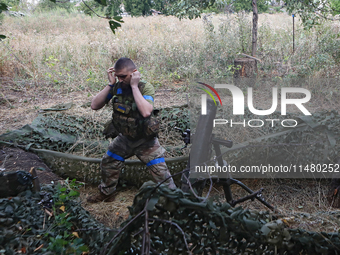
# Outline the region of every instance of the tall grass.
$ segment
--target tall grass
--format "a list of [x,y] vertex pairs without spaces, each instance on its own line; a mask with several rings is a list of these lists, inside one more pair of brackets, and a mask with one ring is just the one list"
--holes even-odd
[[[16,82],[22,86],[35,86],[43,84],[45,88],[61,89],[70,91],[81,90],[97,91],[107,82],[105,70],[119,58],[125,56],[134,60],[145,78],[157,87],[175,81],[200,77],[225,79],[232,76],[232,67],[234,58],[241,57],[240,53],[251,54],[251,15],[245,14],[207,16],[201,19],[189,20],[179,20],[173,17],[125,17],[123,26],[114,35],[110,30],[107,20],[59,10],[51,13],[42,13],[21,18],[5,17],[2,27],[8,38],[0,44],[0,76],[24,82]],[[294,54],[292,47],[292,18],[286,14],[261,14],[259,18],[258,43],[257,57],[263,61],[259,65],[259,75],[266,76],[272,79],[286,77],[298,77],[310,75],[339,77],[338,62],[340,58],[340,42],[338,38],[340,27],[338,23],[326,23],[310,31],[305,31],[298,22],[296,26]]]

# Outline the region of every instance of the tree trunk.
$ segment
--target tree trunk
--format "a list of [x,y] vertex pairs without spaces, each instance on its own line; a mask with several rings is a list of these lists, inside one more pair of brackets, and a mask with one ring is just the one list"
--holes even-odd
[[255,82],[257,71],[257,66],[256,62],[258,62],[254,59],[248,58],[240,58],[234,60],[234,81],[233,81],[235,85],[241,85],[241,83],[247,86],[253,86]]
[[234,60],[235,71],[234,72],[234,78],[240,78],[244,77],[249,78],[255,78],[257,73],[257,68],[256,61],[255,59],[247,58],[240,58]]
[[252,39],[252,56],[256,57],[257,41],[257,37],[258,19],[258,13],[257,4],[257,0],[252,0],[253,14],[253,22]]
[[[248,85],[252,86],[256,77],[257,71],[257,62],[255,59],[247,58],[240,58],[234,60],[234,82],[235,84],[239,84],[243,77],[244,78],[252,78],[250,79],[244,79],[247,80]],[[257,42],[258,17],[257,0],[252,0],[253,14],[253,19],[252,40],[252,56],[254,57],[256,56]]]

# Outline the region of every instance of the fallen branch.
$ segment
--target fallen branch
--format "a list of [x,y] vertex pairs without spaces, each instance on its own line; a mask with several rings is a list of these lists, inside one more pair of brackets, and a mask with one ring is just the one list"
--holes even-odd
[[257,60],[257,61],[262,62],[261,60],[255,57],[242,53],[240,54],[249,58]]

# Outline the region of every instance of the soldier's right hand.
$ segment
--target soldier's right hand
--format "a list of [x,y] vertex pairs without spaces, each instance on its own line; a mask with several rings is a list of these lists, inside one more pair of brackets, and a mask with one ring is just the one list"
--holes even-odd
[[110,84],[112,85],[116,83],[116,78],[115,71],[114,67],[110,67],[107,71],[108,75],[109,83]]

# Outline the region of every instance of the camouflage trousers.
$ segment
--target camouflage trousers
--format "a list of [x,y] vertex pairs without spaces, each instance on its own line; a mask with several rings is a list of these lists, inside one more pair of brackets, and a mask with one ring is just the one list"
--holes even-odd
[[[153,138],[150,140],[145,140],[143,139],[135,141],[130,140],[121,134],[119,134],[109,145],[107,153],[103,156],[101,164],[102,182],[98,187],[101,192],[106,195],[112,194],[116,189],[121,169],[124,167],[124,160],[134,155],[136,155],[142,162],[146,164],[148,169],[157,183],[161,182],[171,175],[165,163],[163,155],[165,150],[159,143],[158,138]],[[164,183],[172,189],[176,188],[172,177]]]

